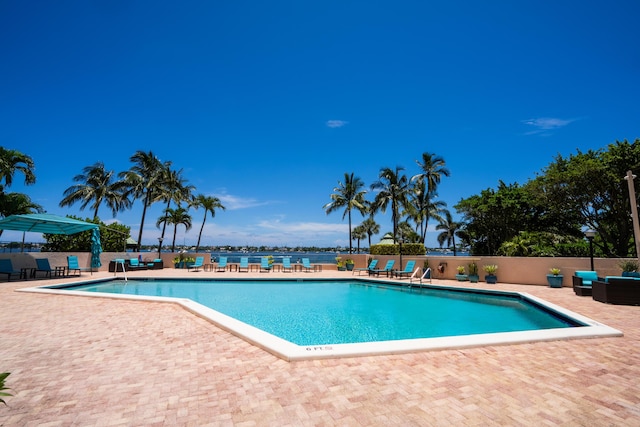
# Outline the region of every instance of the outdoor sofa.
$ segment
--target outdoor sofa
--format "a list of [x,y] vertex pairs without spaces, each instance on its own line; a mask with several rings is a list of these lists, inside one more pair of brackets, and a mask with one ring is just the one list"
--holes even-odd
[[628,277],[609,276],[602,280],[596,280],[592,282],[592,298],[597,301],[610,304],[627,305],[640,305],[640,278]]

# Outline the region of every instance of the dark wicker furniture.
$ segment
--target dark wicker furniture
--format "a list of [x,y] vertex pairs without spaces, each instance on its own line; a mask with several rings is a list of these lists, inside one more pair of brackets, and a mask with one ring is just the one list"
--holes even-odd
[[606,281],[593,281],[592,286],[592,296],[594,300],[605,303],[623,305],[640,305],[640,280],[632,278],[622,277],[607,277]]

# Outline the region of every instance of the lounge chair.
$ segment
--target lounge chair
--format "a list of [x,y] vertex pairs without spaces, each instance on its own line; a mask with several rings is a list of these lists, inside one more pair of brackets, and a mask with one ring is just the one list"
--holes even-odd
[[36,276],[38,272],[44,272],[46,277],[52,278],[52,273],[56,274],[56,270],[51,268],[48,258],[37,259],[35,260],[37,266],[35,270],[35,272]]
[[269,264],[269,259],[266,257],[262,257],[261,260],[260,272],[266,271],[264,272],[270,272],[272,268],[272,265]]
[[309,258],[302,258],[302,264],[305,272],[315,271],[315,265],[311,265],[310,262]]
[[369,271],[369,275],[375,275],[379,277],[380,273],[385,273],[389,278],[389,274],[392,272],[394,264],[395,264],[395,260],[391,259],[393,260],[388,260],[387,263],[383,269],[374,269]]
[[576,295],[581,296],[592,296],[592,282],[597,280],[604,281],[604,279],[598,277],[597,273],[594,271],[576,271],[572,278],[572,282],[574,291]]
[[221,256],[218,261],[218,266],[217,264],[216,271],[219,272],[223,271],[222,272],[226,271],[227,267],[227,257],[223,257]]
[[196,257],[195,261],[192,265],[188,265],[187,268],[188,272],[189,271],[192,269],[195,271],[199,271],[199,269],[203,267],[204,262],[204,258],[203,256],[200,256]]
[[241,257],[240,262],[238,269],[239,272],[248,272],[249,270],[249,266],[248,257]]
[[282,260],[282,264],[281,271],[284,272],[292,272],[293,270],[293,269],[290,263],[290,258],[286,257],[285,256]]
[[0,259],[0,274],[4,274],[7,275],[7,280],[10,281],[12,275],[18,275],[18,277],[22,279],[25,274],[24,275],[21,271],[15,270],[14,269],[12,263],[10,259]]
[[393,276],[400,278],[407,277],[411,276],[414,272],[415,263],[417,263],[413,260],[411,260],[407,262],[407,263],[404,270],[399,271],[395,271],[393,272]]
[[78,275],[79,276],[80,276],[82,271],[90,271],[92,274],[92,269],[90,268],[80,267],[79,265],[77,256],[71,255],[72,256],[67,256],[67,275],[70,275],[72,271],[76,271]]
[[352,275],[355,274],[356,270],[358,273],[359,276],[360,274],[360,272],[364,271],[368,272],[375,269],[378,263],[378,259],[374,259],[369,263],[368,267],[362,268],[355,268],[352,273]]

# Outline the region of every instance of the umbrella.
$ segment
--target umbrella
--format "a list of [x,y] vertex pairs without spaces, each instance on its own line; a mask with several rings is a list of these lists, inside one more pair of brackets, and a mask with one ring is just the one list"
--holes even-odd
[[99,268],[102,264],[101,265],[100,255],[102,251],[101,245],[99,228],[94,228],[92,232],[91,241],[91,268]]
[[50,214],[25,214],[23,215],[12,215],[0,220],[0,229],[7,230],[14,230],[28,232],[35,232],[51,234],[62,234],[69,235],[100,227],[96,224]]

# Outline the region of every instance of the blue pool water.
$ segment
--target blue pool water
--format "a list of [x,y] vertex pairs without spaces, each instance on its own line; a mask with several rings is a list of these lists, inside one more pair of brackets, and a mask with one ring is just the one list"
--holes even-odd
[[560,328],[584,326],[549,311],[516,295],[508,294],[432,289],[410,289],[393,285],[382,285],[378,282],[307,280],[303,281],[181,280],[117,280],[95,284],[74,286],[72,290],[92,292],[187,298],[298,345],[321,345],[409,339]]

